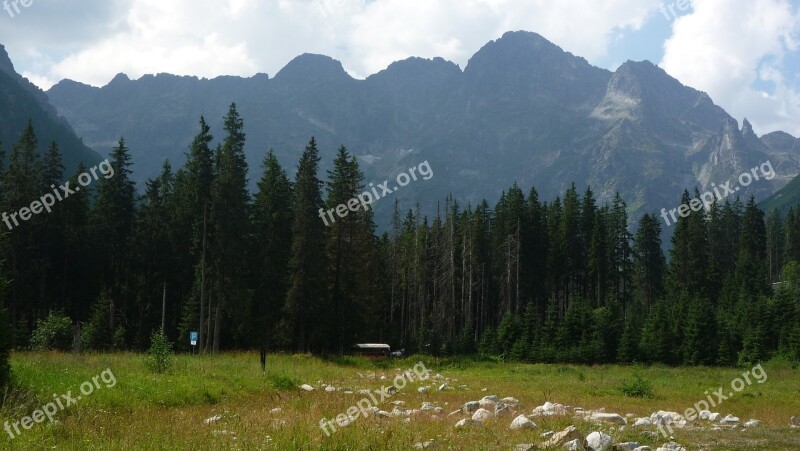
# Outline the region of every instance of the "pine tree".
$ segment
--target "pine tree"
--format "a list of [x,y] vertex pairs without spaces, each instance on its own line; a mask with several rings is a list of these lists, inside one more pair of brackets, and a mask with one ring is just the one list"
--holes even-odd
[[322,183],[317,176],[320,159],[316,141],[313,136],[300,159],[295,183],[290,270],[290,286],[287,296],[285,310],[293,332],[294,346],[298,352],[306,352],[310,350],[318,350],[324,346],[323,338],[314,334],[314,329],[329,326],[330,317],[326,315],[328,311],[328,296],[326,288],[325,230],[320,214],[324,214],[322,195]]
[[245,262],[242,256],[246,254],[246,243],[242,238],[247,236],[249,219],[249,194],[247,190],[247,165],[244,150],[246,136],[243,130],[244,126],[234,103],[230,106],[229,111],[224,120],[224,129],[226,133],[219,155],[217,175],[212,182],[210,221],[214,238],[212,250],[212,268],[217,295],[213,332],[213,353],[219,353],[222,330],[222,323],[228,314],[233,319],[232,324],[234,337],[245,337],[249,332],[249,298],[248,291],[244,283],[246,270]]
[[[254,198],[253,209],[253,225],[251,249],[253,253],[254,318],[258,320],[257,330],[262,331],[258,344],[268,347],[269,336],[276,336],[275,330],[282,318],[281,313],[288,289],[289,266],[292,232],[292,203],[293,189],[291,183],[271,149],[266,155],[263,163],[264,173],[257,185],[258,190]],[[278,336],[279,344],[284,346],[290,337]]]

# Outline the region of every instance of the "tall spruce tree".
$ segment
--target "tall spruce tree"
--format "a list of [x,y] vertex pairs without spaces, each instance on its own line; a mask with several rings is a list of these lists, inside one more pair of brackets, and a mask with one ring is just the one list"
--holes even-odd
[[317,350],[327,347],[327,340],[317,332],[321,330],[330,330],[329,299],[326,287],[327,281],[325,252],[326,232],[321,216],[324,212],[322,194],[323,183],[317,176],[320,158],[315,138],[312,137],[301,156],[298,166],[295,183],[290,268],[290,286],[287,296],[285,310],[292,328],[294,347],[298,352]]

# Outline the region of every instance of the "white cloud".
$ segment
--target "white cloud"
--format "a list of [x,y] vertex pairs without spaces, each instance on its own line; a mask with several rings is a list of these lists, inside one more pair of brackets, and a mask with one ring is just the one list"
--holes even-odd
[[[731,114],[741,120],[745,116],[750,119],[758,134],[780,129],[800,135],[800,94],[794,80],[786,81],[783,76],[783,60],[788,52],[796,52],[798,48],[797,34],[800,29],[800,12],[786,0],[699,0],[694,3],[694,12],[677,19],[673,25],[673,34],[664,44],[665,53],[661,65],[669,73],[685,84],[705,91]],[[773,84],[775,89],[768,93],[755,87],[764,82]]]
[[[118,5],[126,5],[125,14],[105,16],[106,26],[96,26],[96,35],[48,65],[30,56],[31,77],[41,83],[67,78],[95,85],[105,85],[116,73],[123,72],[135,78],[147,73],[165,72],[211,77],[224,74],[251,75],[256,72],[267,72],[273,75],[292,58],[305,52],[326,54],[340,60],[352,75],[362,77],[375,73],[394,61],[412,56],[432,57],[441,56],[464,66],[470,56],[489,40],[496,39],[506,31],[522,29],[536,31],[565,49],[590,60],[602,58],[621,29],[639,29],[660,4],[659,0],[441,0],[173,0],[166,2],[159,0],[118,0]],[[47,47],[49,40],[38,43],[27,42],[28,53]]]

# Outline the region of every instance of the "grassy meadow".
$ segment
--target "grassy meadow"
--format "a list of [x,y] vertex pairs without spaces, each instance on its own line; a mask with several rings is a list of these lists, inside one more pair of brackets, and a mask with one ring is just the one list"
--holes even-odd
[[[303,355],[269,355],[266,376],[261,373],[258,353],[228,353],[216,356],[175,355],[172,367],[164,374],[155,374],[146,367],[144,355],[125,353],[76,355],[57,353],[16,353],[11,357],[16,388],[6,393],[0,421],[18,421],[62,393],[80,394],[79,386],[109,368],[117,382],[110,388],[101,380],[94,392],[54,415],[57,421],[35,424],[12,440],[4,430],[0,443],[1,449],[276,449],[280,450],[311,449],[412,449],[416,443],[435,440],[438,449],[511,449],[522,443],[542,444],[541,433],[561,430],[573,423],[585,436],[596,429],[612,436],[615,442],[636,441],[654,448],[670,440],[651,437],[655,427],[622,429],[586,422],[568,416],[533,419],[539,429],[513,431],[508,428],[513,417],[489,419],[483,427],[458,430],[453,426],[465,414],[448,415],[467,402],[491,395],[516,397],[521,403],[518,413],[529,414],[546,400],[589,410],[603,408],[608,412],[646,417],[658,410],[681,412],[706,396],[703,392],[722,386],[729,392],[731,381],[748,369],[549,365],[410,357],[405,359],[375,362],[352,357],[325,359]],[[752,418],[764,422],[760,427],[715,431],[695,428],[675,429],[674,440],[690,449],[800,449],[800,429],[789,429],[789,417],[800,416],[800,372],[778,362],[763,365],[768,377],[763,384],[753,383],[711,411],[738,416],[744,422]],[[377,389],[422,360],[432,376],[440,373],[452,389],[439,391],[442,379],[410,384],[376,407],[391,412],[391,401],[404,401],[407,407],[418,409],[424,401],[444,408],[444,414],[421,412],[408,418],[361,417],[327,437],[319,425],[320,419],[336,417],[365,396],[356,393],[361,389]],[[652,397],[627,397],[620,388],[638,377],[652,386]],[[321,382],[338,388],[334,393],[320,389]],[[316,387],[312,393],[297,389],[303,383]],[[429,385],[429,393],[418,393],[418,386]],[[217,422],[204,421],[219,415]]]

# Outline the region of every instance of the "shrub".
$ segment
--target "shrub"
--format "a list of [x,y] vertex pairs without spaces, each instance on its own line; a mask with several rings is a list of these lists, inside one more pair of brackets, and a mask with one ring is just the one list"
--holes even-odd
[[72,320],[67,316],[60,312],[51,312],[47,318],[37,322],[37,326],[32,335],[30,342],[30,346],[32,350],[40,351],[45,350],[54,350],[67,351],[71,349],[73,339],[72,328]]
[[172,363],[172,346],[163,330],[159,330],[151,336],[151,345],[148,352],[147,365],[151,370],[157,373],[163,373],[169,369]]
[[635,374],[633,379],[631,380],[624,381],[620,388],[620,390],[624,396],[639,398],[653,398],[654,394],[652,384],[651,382],[645,379],[639,374]]

